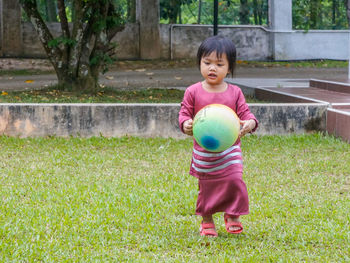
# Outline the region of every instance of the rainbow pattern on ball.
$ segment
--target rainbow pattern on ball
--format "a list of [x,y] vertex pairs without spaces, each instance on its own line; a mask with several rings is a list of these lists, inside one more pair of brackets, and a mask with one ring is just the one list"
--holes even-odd
[[240,128],[240,122],[238,117],[234,111],[230,108],[224,105],[220,104],[210,104],[198,111],[194,119],[193,124],[193,135],[197,143],[202,147],[208,151],[215,152],[221,152],[227,149],[233,145],[236,141],[238,137]]

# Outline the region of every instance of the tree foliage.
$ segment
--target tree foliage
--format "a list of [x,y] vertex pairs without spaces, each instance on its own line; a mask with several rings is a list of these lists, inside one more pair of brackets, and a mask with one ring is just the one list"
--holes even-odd
[[[208,24],[213,24],[213,12],[214,6],[212,0],[161,0],[160,3],[161,23]],[[224,25],[241,24],[267,24],[267,0],[221,0],[219,3],[219,23]],[[176,13],[172,11],[176,9]]]
[[[59,85],[72,89],[85,90],[95,90],[98,84],[98,78],[100,71],[106,70],[108,64],[113,60],[114,50],[111,40],[119,30],[121,32],[124,20],[116,1],[110,0],[55,0],[55,4],[57,9],[57,19],[60,23],[61,27],[61,35],[57,37],[53,36],[44,20],[39,8],[40,6],[38,0],[20,0],[20,3],[28,18],[34,26],[41,42],[57,74]],[[72,11],[67,16],[69,8]]]
[[326,0],[322,1],[316,0],[293,0],[293,28],[298,29],[304,30],[315,29],[346,29],[349,27],[346,9],[346,6],[349,0]]
[[[302,30],[317,29],[344,29],[348,28],[348,17],[350,17],[350,0],[293,0],[292,3],[293,28]],[[213,24],[213,0],[160,0],[161,23],[198,24]],[[255,25],[268,25],[268,0],[219,0],[219,24],[226,25],[250,24]],[[347,17],[347,10],[346,5],[349,5],[348,10],[349,14]]]
[[[350,0],[292,0],[293,8],[293,28],[302,30],[317,29],[347,29],[349,24],[350,12]],[[161,23],[198,24],[213,24],[213,0],[160,0],[160,5]],[[219,23],[225,25],[247,24],[258,25],[268,25],[268,0],[219,0]],[[122,17],[127,21],[134,23],[136,20],[136,0],[114,0],[118,5]],[[44,20],[47,21],[57,21],[58,17],[56,11],[56,20],[53,16],[55,10],[51,7],[57,3],[57,0],[37,0],[38,9]],[[71,5],[67,3],[66,8],[69,23],[73,15]]]

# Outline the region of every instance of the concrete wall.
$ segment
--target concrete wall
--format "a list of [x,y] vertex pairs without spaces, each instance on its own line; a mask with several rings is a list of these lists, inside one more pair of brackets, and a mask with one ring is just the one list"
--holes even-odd
[[[196,51],[202,41],[207,37],[213,34],[212,26],[180,25],[160,25],[160,56],[165,59],[169,59],[194,58],[196,55]],[[269,33],[265,28],[258,26],[219,26],[220,34],[224,35],[232,39],[236,45],[238,58],[246,60],[266,60],[271,54],[269,47]],[[140,40],[140,28],[138,23],[134,24],[127,24],[124,30],[116,35],[113,39],[117,44],[117,57],[120,59],[141,59]],[[46,55],[44,50],[31,23],[22,23],[23,47],[23,52],[21,56],[28,57],[35,57],[44,58]],[[56,37],[60,31],[60,23],[50,23],[49,27]]]
[[[151,137],[165,137],[184,138],[178,127],[178,112],[181,107],[177,104],[0,104],[0,135],[28,137],[46,136],[50,135],[59,136],[74,136],[78,135],[83,137],[98,136],[117,136],[129,135]],[[250,109],[261,122],[257,134],[279,134],[302,133],[312,130],[325,130],[326,124],[326,105],[322,104],[251,104]]]
[[[350,56],[349,30],[340,31],[314,30],[306,32],[292,30],[292,0],[268,0],[269,8],[269,22],[268,29],[260,26],[219,26],[219,34],[230,37],[237,46],[238,59],[247,60],[265,60],[269,59],[282,60],[327,59],[338,59],[347,60]],[[164,58],[168,59],[189,58],[195,57],[196,51],[200,43],[207,37],[213,34],[213,25],[159,25],[159,0],[136,0],[136,24],[127,24],[124,31],[119,33],[114,39],[119,45],[117,54],[119,59],[153,59]],[[33,27],[30,23],[21,23],[21,12],[18,0],[0,0],[0,56],[47,57],[39,41]],[[60,27],[57,23],[53,23],[48,26],[55,37],[59,35]]]
[[[117,44],[117,49],[118,57],[122,59],[132,59],[139,58],[140,54],[139,45],[140,40],[139,37],[139,24],[127,24],[124,30],[116,35],[113,39]],[[44,49],[42,45],[37,36],[37,34],[33,26],[30,22],[22,23],[22,42],[23,50],[21,56],[23,57],[27,57],[46,58],[46,54]],[[49,28],[53,35],[57,37],[59,34],[61,27],[59,23],[49,23]]]
[[[30,22],[26,22],[21,24],[22,28],[21,30],[22,32],[22,55],[20,56],[29,57],[33,57],[46,58],[46,54],[44,49],[38,37],[34,27]],[[55,37],[58,37],[61,31],[61,27],[60,23],[49,23],[48,26],[49,29]]]
[[319,59],[328,59],[345,60],[349,58],[349,30],[311,30],[307,32],[301,31],[279,32],[274,32],[274,40],[273,55],[275,60],[296,60]]
[[140,56],[140,50],[139,45],[140,41],[139,32],[139,25],[137,24],[127,24],[122,32],[120,32],[114,37],[112,41],[115,41],[117,44],[117,54],[118,58],[123,59],[132,59],[139,58]]
[[296,60],[319,59],[330,59],[347,60],[349,57],[349,30],[324,30],[296,31],[292,29],[292,0],[269,0],[269,24],[272,54],[272,59],[277,60]]
[[296,133],[298,134],[313,131],[326,131],[326,122],[327,104],[294,103],[272,103],[270,104],[251,104],[250,108],[260,122],[258,134],[267,134],[272,135]]
[[[176,58],[183,58],[196,57],[197,50],[201,42],[206,38],[213,35],[213,27],[209,25],[161,25],[162,39],[163,46],[169,43],[167,48],[163,52],[163,57]],[[238,59],[251,60],[265,60],[271,56],[271,52],[269,42],[269,32],[263,26],[219,26],[218,30],[219,34],[228,37],[235,43],[237,50],[237,55]],[[166,32],[169,32],[167,36]]]
[[[349,58],[349,31],[343,30],[325,31],[317,30],[306,32],[300,31],[274,32],[260,26],[219,26],[219,34],[226,36],[232,39],[236,45],[238,59],[247,60],[266,60],[274,58],[276,60],[330,59],[335,59],[344,60]],[[198,47],[205,38],[213,34],[212,26],[206,25],[160,25],[160,58],[169,59],[194,58]],[[140,37],[139,33],[140,29],[139,24],[127,24],[124,30],[116,35],[115,39],[112,39],[118,43],[117,52],[118,59],[140,59]],[[42,46],[31,23],[22,23],[22,52],[16,56],[45,58],[46,55]],[[57,37],[60,29],[59,23],[51,23],[49,28]]]

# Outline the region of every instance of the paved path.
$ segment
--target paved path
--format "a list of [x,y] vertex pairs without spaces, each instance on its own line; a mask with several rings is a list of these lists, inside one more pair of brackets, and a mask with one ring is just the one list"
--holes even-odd
[[[100,77],[100,84],[120,89],[140,88],[151,87],[186,87],[202,79],[198,69],[193,67],[191,68],[161,69],[146,69],[142,68],[134,70],[124,70],[108,72]],[[262,79],[292,79],[299,83],[306,82],[311,78],[323,79],[328,78],[344,79],[347,78],[347,68],[295,68],[273,67],[269,68],[253,67],[241,67],[236,70],[235,77],[241,79],[249,79],[258,82]],[[57,83],[56,75],[51,74],[47,75],[15,76],[12,77],[0,76],[0,91],[23,90],[40,89]],[[272,80],[263,80],[267,82]]]

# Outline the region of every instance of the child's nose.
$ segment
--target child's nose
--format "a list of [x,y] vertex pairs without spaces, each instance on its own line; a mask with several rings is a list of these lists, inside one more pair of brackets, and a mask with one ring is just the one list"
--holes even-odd
[[209,70],[215,70],[216,68],[214,64],[210,64],[209,66]]

